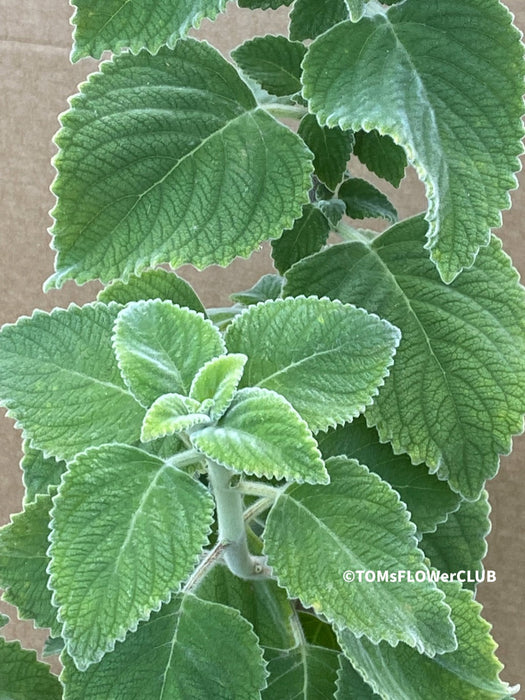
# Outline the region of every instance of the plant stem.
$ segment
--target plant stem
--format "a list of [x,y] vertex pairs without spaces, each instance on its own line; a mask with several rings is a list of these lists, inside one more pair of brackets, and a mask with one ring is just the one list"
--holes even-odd
[[208,459],[208,472],[216,503],[218,526],[218,542],[224,546],[224,558],[231,571],[239,577],[247,579],[257,579],[266,577],[271,573],[264,557],[251,555],[248,546],[243,509],[242,494],[237,490],[230,487],[230,480],[235,473]]
[[276,102],[272,103],[264,103],[259,105],[275,117],[282,118],[290,118],[299,120],[303,118],[308,112],[307,108],[301,105],[287,105]]
[[245,495],[251,495],[271,499],[272,501],[276,500],[282,489],[261,482],[251,481],[241,481],[234,489]]
[[170,457],[166,462],[167,465],[177,468],[183,468],[191,465],[197,462],[202,460],[202,454],[192,448],[187,450],[177,453]]
[[224,545],[222,543],[218,542],[205,556],[187,581],[183,588],[183,592],[187,593],[197,588],[213,566],[214,566],[223,553],[224,549]]

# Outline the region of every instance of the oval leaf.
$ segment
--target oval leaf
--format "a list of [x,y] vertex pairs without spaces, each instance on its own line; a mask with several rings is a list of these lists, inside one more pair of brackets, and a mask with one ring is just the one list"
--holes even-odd
[[194,378],[190,391],[190,397],[200,402],[213,401],[209,416],[214,420],[218,420],[229,407],[233,399],[242,376],[247,359],[246,355],[238,354],[231,354],[215,358],[206,363]]
[[486,479],[493,477],[498,469],[498,454],[510,451],[511,435],[522,432],[525,407],[525,294],[508,257],[502,252],[499,240],[493,237],[489,246],[481,250],[474,266],[447,286],[441,281],[424,247],[426,224],[421,216],[400,223],[375,240],[370,247],[359,243],[342,244],[298,263],[288,273],[287,294],[329,294],[343,301],[361,306],[389,320],[401,329],[402,339],[393,368],[373,406],[366,413],[367,422],[377,427],[381,441],[391,441],[395,452],[407,452],[415,463],[423,462],[469,500],[477,500]]
[[161,460],[136,448],[120,445],[108,445],[79,454],[64,476],[52,513],[50,584],[54,592],[53,602],[59,609],[59,619],[64,623],[62,633],[67,650],[81,671],[97,661],[142,620],[161,605],[190,573],[207,541],[213,514],[213,501],[207,490],[190,476],[168,465]]
[[137,56],[125,54],[101,65],[101,72],[91,76],[62,119],[62,128],[55,140],[60,149],[54,163],[58,172],[53,188],[58,200],[54,210],[53,247],[58,251],[55,275],[48,280],[46,288],[59,287],[69,278],[81,283],[98,278],[106,283],[167,261],[173,268],[188,262],[201,269],[211,264],[226,265],[237,256],[247,256],[265,239],[278,237],[300,214],[310,186],[311,156],[300,138],[256,105],[254,96],[230,63],[208,44],[189,39],[179,42],[173,50],[161,49],[155,57],[144,51]]
[[509,190],[516,187],[515,172],[520,168],[518,157],[521,153],[524,61],[519,31],[511,25],[511,15],[499,0],[407,0],[400,4],[355,23],[344,21],[312,43],[304,63],[304,95],[322,123],[356,131],[376,129],[404,147],[425,185],[429,202],[427,246],[443,280],[450,283],[462,269],[472,265],[480,247],[488,244],[490,228],[501,226],[501,210],[510,206]]
[[330,426],[348,421],[362,412],[376,394],[393,360],[394,353],[399,341],[399,331],[390,324],[355,307],[326,299],[319,299],[311,297],[271,301],[251,308],[236,318],[229,327],[226,336],[226,343],[230,352],[242,352],[249,357],[243,377],[243,385],[256,385],[276,391],[287,399],[307,422],[312,430],[325,430]]
[[142,442],[147,442],[179,432],[187,430],[197,425],[209,423],[211,418],[205,413],[199,413],[200,406],[199,402],[175,393],[163,395],[156,400],[148,410],[144,419],[141,435]]

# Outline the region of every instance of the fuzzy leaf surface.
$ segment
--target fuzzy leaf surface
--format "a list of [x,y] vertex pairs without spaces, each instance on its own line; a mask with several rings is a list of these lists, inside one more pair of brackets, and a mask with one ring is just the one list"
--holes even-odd
[[247,257],[263,240],[276,237],[300,215],[310,184],[311,156],[301,139],[263,110],[231,64],[206,42],[189,39],[178,42],[173,50],[163,48],[154,56],[145,51],[135,56],[126,53],[106,63],[82,85],[80,95],[73,98],[56,139],[59,151],[54,163],[58,172],[53,188],[58,201],[54,210],[53,247],[57,250],[56,273],[47,281],[47,288],[59,287],[69,278],[81,283],[98,278],[105,282],[118,278],[126,279],[148,267],[169,262],[173,268],[189,262],[201,269],[211,264],[226,265],[237,256]]
[[486,480],[497,473],[500,454],[510,451],[511,435],[522,432],[525,407],[525,293],[507,255],[502,252],[500,240],[493,237],[489,246],[481,250],[474,265],[448,286],[441,281],[424,247],[426,223],[420,216],[394,226],[368,246],[360,243],[348,243],[320,253],[296,264],[288,273],[287,294],[325,294],[362,307],[387,319],[400,328],[402,337],[393,368],[373,406],[366,412],[367,422],[377,427],[381,441],[392,441],[395,452],[407,452],[415,463],[425,462],[429,468],[469,500],[477,500]]
[[349,217],[354,219],[375,218],[383,218],[395,224],[398,218],[396,209],[383,193],[370,183],[365,180],[358,178],[351,178],[343,183],[339,189],[337,195],[345,204],[346,208],[346,213]]
[[136,632],[117,645],[114,652],[105,656],[100,663],[92,666],[83,673],[79,672],[69,658],[65,659],[64,679],[68,688],[68,700],[99,700],[104,697],[120,700],[142,697],[151,700],[194,700],[246,700],[259,697],[260,690],[265,686],[265,670],[261,651],[251,625],[235,609],[197,598],[191,594],[180,594],[151,616],[150,620],[139,625]]
[[16,420],[24,435],[47,455],[68,460],[87,447],[114,441],[126,443],[138,441],[144,411],[123,383],[111,344],[112,326],[121,306],[95,303],[80,307],[72,305],[66,310],[57,308],[50,313],[36,311],[31,318],[22,317],[14,325],[5,325],[0,332],[0,403],[8,408],[8,415]]
[[375,694],[371,688],[365,682],[352,666],[346,657],[342,654],[339,655],[340,666],[338,671],[337,684],[337,691],[333,700],[346,700],[349,698],[355,698],[359,700],[378,700],[379,696]]
[[326,700],[333,697],[336,690],[337,673],[339,662],[339,655],[336,651],[316,646],[304,642],[299,644],[294,648],[277,652],[273,650],[269,653],[268,673],[269,671],[268,686],[263,692],[262,700],[282,700],[286,698],[297,700]]
[[52,457],[45,458],[42,451],[35,448],[31,447],[29,441],[25,441],[23,447],[23,456],[20,465],[23,472],[23,478],[25,489],[24,500],[24,504],[34,502],[39,494],[47,495],[49,486],[58,486],[61,476],[66,468],[66,464],[63,460],[59,461]]
[[397,188],[404,176],[407,165],[407,160],[405,152],[400,146],[396,144],[390,136],[381,134],[375,129],[368,132],[363,130],[357,131],[354,135],[355,140],[354,153],[362,163],[379,177],[385,179]]
[[327,460],[331,482],[322,488],[305,485],[293,485],[280,495],[268,516],[264,537],[265,551],[279,583],[287,589],[290,596],[299,598],[305,607],[310,607],[340,627],[348,627],[357,635],[365,635],[374,643],[385,640],[392,644],[402,641],[431,655],[454,647],[454,633],[444,596],[432,582],[426,581],[411,584],[358,581],[344,582],[344,571],[373,570],[425,570],[422,553],[417,547],[414,528],[404,505],[389,485],[356,461],[340,457]]
[[272,95],[281,96],[293,95],[301,90],[301,64],[307,49],[301,42],[294,42],[281,35],[267,35],[248,40],[234,50],[231,54],[236,63],[246,75],[260,84],[262,88]]
[[190,388],[190,397],[199,402],[214,401],[210,411],[210,417],[214,420],[218,420],[225,412],[233,400],[243,373],[247,357],[241,354],[231,354],[214,358],[204,365],[195,377]]
[[277,9],[282,6],[287,6],[291,5],[294,0],[238,0],[237,4],[242,8],[267,10],[268,9]]
[[0,636],[0,679],[1,697],[7,700],[54,700],[61,700],[63,689],[57,677],[49,672],[51,667],[38,661],[35,651],[23,649],[18,641],[8,642]]
[[354,23],[346,22],[335,26],[311,45],[304,63],[304,96],[322,124],[355,130],[376,130],[390,136],[403,147],[425,185],[429,204],[427,246],[443,280],[450,283],[464,268],[472,266],[480,247],[489,244],[491,228],[501,226],[501,210],[511,206],[508,191],[516,187],[515,173],[519,168],[518,157],[521,153],[524,61],[519,31],[512,26],[510,13],[499,0],[426,0],[407,0],[401,4]]
[[290,39],[302,41],[306,39],[313,39],[327,30],[335,24],[349,18],[349,10],[345,0],[324,0],[322,10],[320,12],[318,0],[296,0],[290,15]]
[[349,423],[316,436],[324,459],[341,455],[356,459],[360,463],[365,465],[393,487],[399,494],[411,514],[411,519],[418,529],[418,533],[433,532],[438,524],[444,522],[449,514],[457,510],[461,501],[460,496],[449,488],[446,482],[439,480],[436,476],[429,473],[425,465],[413,465],[407,454],[396,455],[389,443],[381,443],[375,427],[367,427],[365,417],[360,417]]
[[150,300],[139,302],[132,302],[119,314],[115,325],[114,346],[120,369],[126,383],[137,398],[145,406],[149,406],[163,394],[172,393],[188,394],[195,375],[206,362],[224,352],[224,345],[221,335],[212,323],[200,314],[173,304],[169,301]]
[[225,9],[228,0],[107,0],[103,3],[92,0],[71,0],[76,9],[72,22],[75,27],[72,60],[76,61],[87,56],[91,56],[98,59],[106,49],[118,54],[122,48],[129,48],[134,54],[146,47],[152,53],[156,53],[164,43],[172,48],[176,41],[187,34],[192,27],[197,27],[203,18],[215,19],[217,15]]
[[319,251],[326,243],[330,230],[328,221],[322,212],[311,203],[304,207],[302,216],[296,220],[292,229],[284,231],[280,238],[272,242],[272,256],[275,267],[283,275],[295,262]]
[[39,495],[34,502],[27,505],[24,511],[11,517],[11,523],[0,529],[0,586],[5,590],[3,599],[17,607],[19,619],[33,619],[36,627],[49,628],[54,636],[59,635],[61,627],[57,621],[57,609],[52,606],[51,599],[52,594],[48,587],[48,575],[46,570],[50,560],[46,554],[49,544],[49,514],[52,504],[50,495]]
[[278,275],[272,274],[266,274],[261,277],[252,288],[231,294],[230,298],[237,303],[247,306],[258,304],[260,302],[276,299],[280,296],[284,279]]
[[117,280],[98,293],[98,300],[108,303],[112,300],[124,305],[132,301],[138,301],[152,299],[168,300],[182,307],[186,307],[200,313],[206,313],[202,303],[189,283],[174,273],[161,269],[143,271],[142,275],[131,275],[127,282]]
[[307,114],[301,121],[298,132],[307,145],[314,154],[314,167],[316,175],[331,189],[335,189],[342,179],[354,144],[354,137],[352,131],[342,131],[339,127],[329,128],[320,126],[315,115]]
[[302,298],[269,301],[251,308],[236,318],[228,328],[226,342],[230,352],[242,352],[248,356],[242,382],[244,386],[259,386],[279,392],[288,400],[307,422],[312,430],[325,430],[330,426],[350,420],[362,412],[376,394],[393,360],[394,353],[399,341],[399,331],[390,324],[355,307],[326,299]]
[[147,442],[189,429],[197,425],[210,423],[210,418],[207,413],[199,412],[200,406],[199,402],[176,393],[161,395],[146,412],[142,429],[141,440]]
[[490,634],[490,625],[480,616],[481,606],[473,600],[471,592],[463,589],[457,584],[440,584],[447,595],[447,603],[451,606],[458,642],[457,650],[430,658],[419,654],[403,643],[394,648],[384,643],[374,645],[364,638],[358,639],[347,630],[341,631],[338,637],[343,650],[354,666],[383,700],[402,697],[407,700],[435,700],[437,688],[440,697],[467,700],[506,700],[511,697],[511,689],[499,680],[499,674],[503,667],[495,656],[496,645]]
[[81,671],[97,661],[142,620],[161,605],[190,573],[206,543],[212,519],[213,501],[207,490],[187,474],[166,465],[164,461],[136,448],[122,445],[108,445],[82,453],[71,463],[59,489],[53,510],[50,580],[54,593],[54,604],[59,607],[59,619],[64,623],[62,635],[69,653]]
[[306,423],[285,398],[275,392],[259,388],[246,388],[238,391],[229,409],[215,426],[205,427],[192,433],[190,437],[192,444],[210,459],[237,472],[301,482],[326,484],[329,479],[315,441]]
[[[440,524],[435,532],[425,534],[421,541],[420,545],[429,559],[432,566],[442,572],[456,573],[461,571],[473,573],[471,578],[475,578],[475,572],[481,573],[483,569],[482,561],[487,551],[486,537],[490,531],[491,525],[489,517],[490,509],[487,492],[483,491],[479,499],[473,502],[464,501],[458,510],[448,515],[446,522]],[[475,592],[476,587],[475,582],[465,580],[463,586]]]

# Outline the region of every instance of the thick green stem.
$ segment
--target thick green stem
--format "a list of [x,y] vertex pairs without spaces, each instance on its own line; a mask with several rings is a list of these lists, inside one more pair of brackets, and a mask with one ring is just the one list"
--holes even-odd
[[196,450],[192,448],[178,453],[177,453],[170,457],[166,462],[167,465],[178,468],[182,468],[193,465],[199,462],[202,462],[202,454]]
[[230,487],[230,481],[234,473],[220,465],[208,460],[208,472],[216,503],[218,526],[218,542],[224,546],[224,558],[231,571],[239,577],[247,579],[266,578],[270,573],[264,557],[251,555],[248,547],[243,508],[242,493]]

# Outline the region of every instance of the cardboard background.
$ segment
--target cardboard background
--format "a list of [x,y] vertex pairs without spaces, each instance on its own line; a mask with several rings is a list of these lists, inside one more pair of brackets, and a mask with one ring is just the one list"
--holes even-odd
[[[0,230],[0,323],[13,322],[22,314],[30,314],[36,307],[48,310],[71,302],[84,303],[94,298],[99,287],[95,282],[79,288],[69,281],[62,290],[44,295],[41,290],[44,280],[53,273],[53,256],[46,231],[50,223],[48,212],[54,203],[49,187],[54,175],[50,160],[55,151],[52,138],[58,127],[57,115],[67,108],[67,98],[77,91],[77,84],[96,68],[96,61],[87,60],[73,66],[69,62],[71,9],[65,0],[0,0],[0,164],[0,196],[2,216]],[[481,586],[477,597],[485,606],[484,614],[494,625],[493,633],[500,645],[499,656],[507,665],[502,677],[512,683],[525,682],[523,667],[525,645],[524,620],[525,598],[522,578],[525,572],[524,550],[525,540],[525,491],[520,466],[525,456],[525,439],[516,437],[512,456],[503,458],[499,476],[489,484],[493,525],[485,566],[496,571],[498,582]],[[201,274],[188,267],[183,270],[184,276],[194,284],[206,305],[225,305],[229,291],[246,288],[262,274],[272,270],[265,247],[248,261],[237,261],[226,270],[213,267]],[[228,51],[249,36],[271,31],[285,33],[286,11],[251,12],[232,6],[215,24],[204,21],[197,35],[207,38],[222,51]],[[8,522],[10,513],[21,509],[20,436],[3,416],[0,422],[0,524]],[[525,273],[525,247],[521,239],[525,208],[525,190],[513,193],[513,210],[504,214],[504,228],[498,232],[519,270]],[[425,208],[421,184],[411,173],[398,193],[381,182],[381,187],[397,201],[402,217]],[[21,638],[26,647],[40,647],[47,634],[43,631],[35,631],[31,624],[17,621],[14,608],[0,604],[14,620],[5,630],[9,638]],[[518,26],[525,29],[525,9],[521,0],[509,0],[508,4],[515,13]]]

